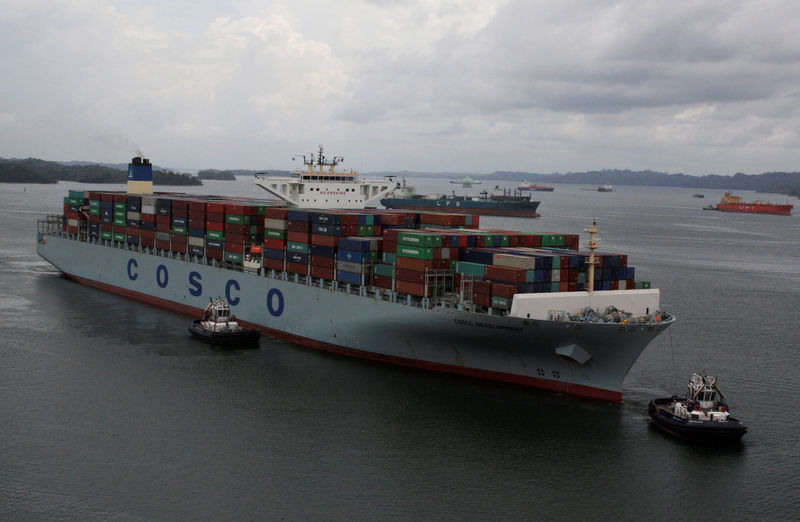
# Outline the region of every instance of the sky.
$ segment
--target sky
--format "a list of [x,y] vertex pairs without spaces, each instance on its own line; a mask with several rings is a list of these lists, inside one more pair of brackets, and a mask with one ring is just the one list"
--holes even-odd
[[202,0],[116,1],[96,0],[3,0],[0,20],[0,157],[123,163],[141,153],[160,166],[178,169],[291,169],[293,155],[313,153],[322,143],[328,156],[343,156],[343,166],[357,170],[486,173],[502,170],[545,173],[611,169],[653,170],[696,175],[800,171],[800,6],[794,1],[428,0],[244,1]]

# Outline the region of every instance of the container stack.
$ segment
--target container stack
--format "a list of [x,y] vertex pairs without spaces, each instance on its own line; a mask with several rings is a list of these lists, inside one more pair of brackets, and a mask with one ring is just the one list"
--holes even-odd
[[[101,240],[165,251],[237,265],[257,258],[257,267],[346,284],[378,287],[417,297],[436,297],[451,292],[462,292],[476,304],[503,310],[510,309],[514,294],[583,291],[586,287],[588,253],[580,252],[578,234],[530,233],[502,230],[478,230],[478,215],[392,210],[316,210],[270,207],[266,202],[174,194],[130,195],[114,192],[71,192],[64,200],[65,229],[72,234],[86,233],[91,241]],[[635,268],[628,266],[625,254],[595,253],[594,290],[619,290],[649,287],[649,282],[635,280]]]

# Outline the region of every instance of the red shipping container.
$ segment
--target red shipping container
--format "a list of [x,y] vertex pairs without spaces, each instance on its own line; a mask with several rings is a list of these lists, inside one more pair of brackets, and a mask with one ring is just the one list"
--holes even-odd
[[266,238],[264,241],[264,247],[267,248],[281,250],[285,250],[286,245],[286,241],[277,239],[270,238]]
[[126,227],[120,226],[113,226],[112,228],[112,232],[116,234],[127,234],[127,232]]
[[312,277],[316,277],[330,280],[334,279],[334,272],[333,268],[324,267],[320,266],[316,266],[312,264],[310,267],[310,274]]
[[396,253],[397,249],[397,242],[395,241],[387,241],[385,238],[382,244],[382,252]]
[[518,292],[517,286],[498,283],[493,283],[491,286],[491,295],[498,297],[510,298]]
[[286,271],[292,273],[303,275],[308,275],[308,265],[301,263],[286,262]]
[[563,281],[562,280],[559,284],[559,292],[568,292],[569,290],[569,282]]
[[188,201],[188,209],[190,214],[195,213],[200,213],[205,214],[206,210],[206,202],[202,201]]
[[182,253],[186,253],[187,249],[187,245],[185,244],[178,244],[174,242],[172,242],[170,248],[171,252]]
[[618,290],[619,286],[618,284],[618,280],[611,280],[609,283],[610,290]]
[[104,223],[103,223],[100,225],[101,231],[108,232],[112,232],[113,230],[113,225]]
[[206,223],[207,222],[225,223],[225,218],[223,213],[219,212],[207,212],[205,216]]
[[359,214],[343,214],[341,224],[344,225],[358,225],[358,218]]
[[396,279],[398,280],[421,284],[425,284],[425,272],[423,271],[412,270],[408,269],[398,268],[396,271]]
[[486,279],[496,280],[513,283],[525,283],[526,279],[526,270],[522,269],[491,265],[486,265],[484,270]]
[[621,254],[618,257],[618,266],[623,268],[627,267],[627,255]]
[[482,294],[489,296],[491,296],[491,291],[492,283],[488,281],[474,281],[473,286],[473,293]]
[[359,225],[342,225],[342,237],[353,237],[358,236]]
[[578,291],[578,283],[575,281],[572,281],[568,282],[568,291],[570,292],[574,292]]
[[155,237],[155,231],[151,230],[143,230],[145,229],[141,230],[141,238],[143,239],[147,238],[150,239],[154,239]]
[[297,232],[308,233],[311,228],[309,222],[301,221],[293,221],[289,220],[291,221],[287,221],[287,230]]
[[231,233],[241,235],[245,235],[249,234],[249,225],[243,225],[231,223],[225,223],[224,230],[226,234]]
[[288,213],[288,209],[281,207],[269,207],[264,209],[264,217],[266,218],[282,220],[286,220]]
[[141,221],[144,222],[155,223],[156,221],[156,215],[154,214],[150,214],[142,213],[141,216]]
[[171,227],[172,221],[172,217],[170,216],[160,215],[156,215],[155,218],[156,225],[165,225],[169,227]]
[[411,270],[424,271],[426,268],[431,270],[438,269],[449,269],[449,261],[438,259],[429,260],[410,258],[398,256],[396,262],[397,267]]
[[188,221],[188,224],[189,228],[202,229],[204,229],[205,225],[205,221],[204,218],[194,218],[190,217]]
[[141,246],[146,247],[153,248],[155,244],[155,238],[153,237],[149,237],[147,238],[143,236],[140,238],[140,242]]
[[311,234],[307,232],[302,232],[289,231],[287,234],[287,241],[302,243],[310,243]]
[[127,195],[125,194],[114,194],[113,196],[113,200],[116,204],[118,202],[127,203]]
[[162,250],[169,250],[170,248],[170,242],[165,240],[156,240],[156,248]]
[[88,217],[88,221],[91,222],[99,222],[101,218],[101,216],[93,214],[90,214]]
[[332,247],[336,247],[338,244],[339,237],[319,234],[311,234],[310,239],[310,243],[313,245],[327,246]]
[[224,251],[220,249],[206,248],[206,257],[210,258],[211,259],[222,260],[224,256]]
[[224,232],[224,223],[220,222],[218,222],[206,221],[205,225],[205,229],[208,230],[220,232]]
[[474,303],[482,306],[491,307],[491,296],[487,294],[473,294],[473,299],[472,299]]
[[310,265],[315,266],[333,269],[335,266],[335,258],[330,258],[319,256],[311,256]]
[[373,275],[372,281],[373,285],[379,287],[388,289],[392,289],[392,278],[387,276]]
[[100,198],[101,201],[106,202],[114,202],[113,195],[112,193],[103,192],[105,193],[101,193]]
[[[396,280],[396,291],[413,295],[418,296],[424,297],[426,288],[424,284],[413,283],[405,281]],[[427,294],[430,295],[430,290]]]
[[225,251],[236,253],[243,253],[244,251],[243,247],[243,243],[239,241],[237,242],[232,242],[226,239],[224,246]]

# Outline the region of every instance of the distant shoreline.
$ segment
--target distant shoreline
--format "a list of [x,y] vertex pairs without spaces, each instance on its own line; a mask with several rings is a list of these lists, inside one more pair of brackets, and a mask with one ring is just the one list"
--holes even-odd
[[[577,184],[595,186],[608,184],[620,186],[682,187],[703,190],[751,190],[800,197],[800,172],[767,172],[760,174],[748,174],[738,173],[732,176],[724,176],[713,174],[698,176],[666,173],[646,170],[642,171],[608,169],[588,172],[547,174],[524,172],[498,171],[485,175],[470,173],[475,179],[485,181],[500,181]],[[70,181],[82,183],[126,184],[126,173],[123,165],[79,164],[75,162],[62,163],[35,159],[0,159],[0,183],[26,183],[49,184],[61,181]],[[199,171],[197,176],[165,170],[154,170],[154,185],[194,186],[203,184],[202,180],[235,180],[237,175],[254,175],[266,172],[262,170],[226,170],[207,169]],[[451,172],[428,172],[395,171],[391,172],[372,172],[368,176],[420,177],[461,179],[465,173]],[[269,170],[271,174],[286,175],[287,171]]]

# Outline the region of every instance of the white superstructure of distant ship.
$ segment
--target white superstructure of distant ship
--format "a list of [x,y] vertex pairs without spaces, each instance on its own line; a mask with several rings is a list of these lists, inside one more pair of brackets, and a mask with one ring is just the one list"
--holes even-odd
[[320,145],[318,154],[301,155],[306,169],[293,172],[288,176],[256,175],[255,184],[271,193],[291,207],[300,208],[333,209],[360,209],[377,204],[378,200],[393,190],[395,186],[395,179],[373,180],[361,179],[356,171],[336,172],[336,166],[342,162],[343,158],[335,156],[329,162],[324,155],[322,146]]

